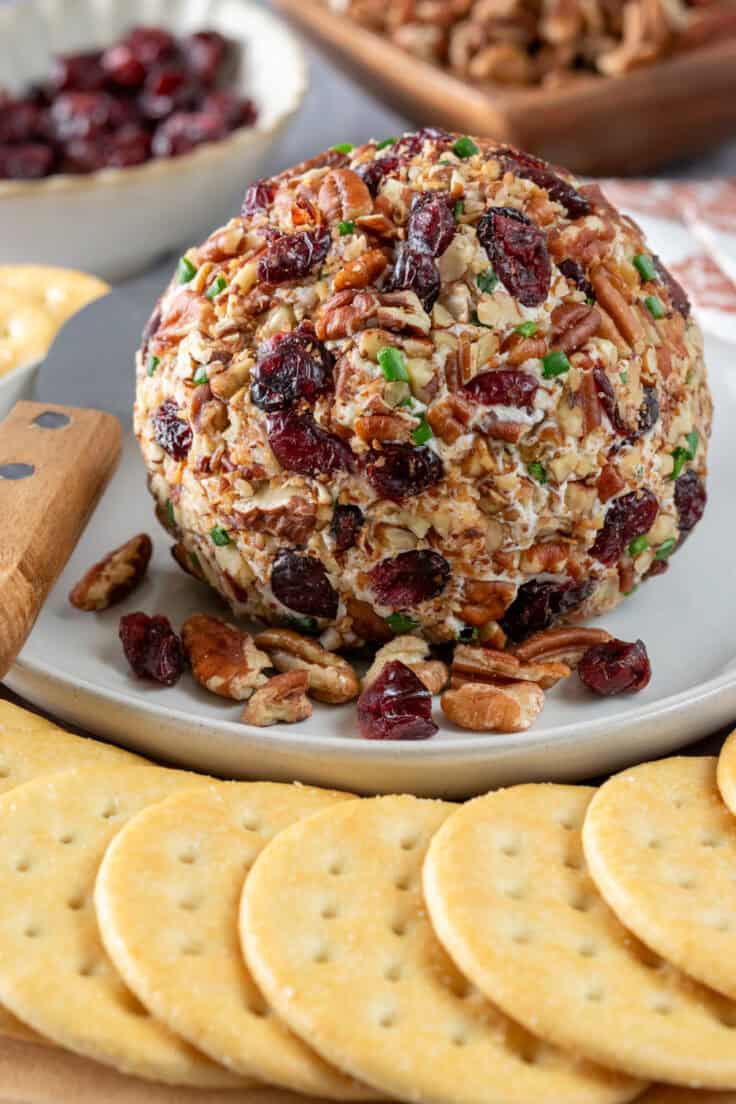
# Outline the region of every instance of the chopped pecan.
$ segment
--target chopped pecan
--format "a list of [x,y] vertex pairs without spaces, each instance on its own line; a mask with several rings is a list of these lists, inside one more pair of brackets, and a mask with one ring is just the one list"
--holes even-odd
[[364,676],[362,685],[364,690],[373,683],[388,663],[398,660],[413,671],[432,695],[438,694],[448,682],[448,673],[446,665],[440,661],[428,659],[429,647],[425,640],[411,635],[400,635],[384,645],[376,654],[372,664]]
[[551,319],[553,327],[551,341],[552,346],[570,355],[578,350],[592,337],[597,333],[601,323],[601,314],[596,308],[583,303],[571,302],[561,304],[552,312]]
[[370,444],[374,441],[381,442],[385,441],[400,442],[409,440],[411,430],[416,423],[398,414],[368,414],[357,417],[355,424],[355,433],[365,442]]
[[345,289],[332,296],[323,306],[316,328],[319,340],[331,340],[351,336],[363,329],[377,327],[393,332],[404,331],[426,333],[430,330],[430,319],[422,307],[415,293],[411,291],[379,292]]
[[299,670],[307,672],[310,697],[331,704],[341,704],[357,697],[360,692],[360,683],[352,667],[345,659],[327,650],[318,642],[288,629],[272,628],[260,633],[255,639],[256,644],[268,652],[273,666],[280,672]]
[[642,323],[636,312],[627,301],[621,289],[615,285],[610,273],[600,265],[591,274],[591,281],[595,290],[597,299],[609,315],[620,333],[630,346],[635,347],[643,340],[644,334]]
[[201,582],[207,582],[206,578],[202,570],[198,557],[187,549],[183,543],[179,542],[171,547],[171,555],[180,568],[186,573]]
[[502,351],[507,353],[507,363],[511,366],[520,366],[528,360],[543,357],[548,350],[545,336],[537,335],[530,337],[524,337],[521,333],[512,332],[504,341],[501,347]]
[[373,212],[373,201],[367,186],[358,174],[351,169],[339,168],[328,173],[323,180],[319,191],[318,206],[328,222],[342,221],[352,221]]
[[386,214],[378,212],[376,213],[362,216],[356,220],[356,226],[361,230],[382,239],[392,239],[398,236],[398,229]]
[[253,693],[242,714],[242,721],[256,726],[263,727],[278,723],[294,723],[309,718],[312,713],[312,706],[306,694],[308,675],[306,671],[294,670],[272,677],[266,684]]
[[385,642],[391,639],[393,635],[391,630],[383,618],[378,615],[370,604],[356,598],[347,598],[346,603],[347,612],[352,622],[352,629],[356,636],[362,640],[377,643]]
[[493,411],[485,412],[479,422],[479,428],[488,436],[496,440],[500,440],[510,444],[518,444],[522,437],[530,431],[530,424],[511,421],[500,417]]
[[254,501],[250,509],[248,503],[242,504],[232,518],[233,527],[237,529],[245,529],[251,532],[265,532],[297,545],[305,544],[315,528],[317,521],[317,502],[311,494],[294,494],[294,495],[269,507],[263,501]]
[[151,343],[157,351],[176,345],[193,330],[208,331],[215,322],[214,306],[204,296],[189,290],[180,290],[170,298]]
[[503,615],[515,596],[516,588],[514,584],[496,580],[489,581],[465,579],[463,593],[465,604],[460,611],[460,616],[464,622],[472,626],[479,627],[493,621],[498,621]]
[[502,686],[467,683],[458,688],[445,691],[440,700],[442,710],[451,722],[471,731],[508,733],[520,732],[529,729],[543,708],[544,702],[544,691],[533,682],[511,682]]
[[434,433],[447,444],[452,444],[461,436],[467,432],[467,428],[474,411],[473,404],[456,392],[450,392],[430,407],[427,413],[427,419]]
[[597,486],[598,494],[601,502],[604,503],[619,493],[626,486],[625,482],[615,467],[611,463],[607,463],[603,469],[599,478]]
[[196,680],[209,691],[223,697],[238,701],[249,699],[255,689],[265,684],[267,680],[262,671],[271,665],[268,655],[258,649],[248,634],[217,618],[204,614],[194,614],[182,625],[182,640]]
[[570,669],[564,663],[550,662],[522,663],[515,655],[485,647],[458,645],[455,651],[451,668],[451,685],[453,689],[468,683],[491,683],[498,685],[510,681],[536,682],[544,690],[549,689],[562,679],[570,676]]
[[559,573],[566,569],[571,559],[573,542],[561,540],[539,541],[521,553],[519,564],[521,570],[528,575],[535,575],[543,573]]
[[575,669],[584,652],[593,645],[607,642],[613,638],[606,630],[572,626],[545,629],[531,636],[522,644],[513,649],[513,654],[523,663],[543,663],[554,662],[563,664],[571,669]]
[[604,412],[599,395],[599,388],[593,371],[584,371],[576,394],[582,414],[584,434],[587,436],[601,426]]
[[107,555],[104,559],[92,566],[70,592],[69,601],[77,609],[88,612],[104,610],[126,598],[141,582],[146,572],[153,550],[151,539],[146,533],[140,533]]
[[336,292],[345,289],[353,288],[357,289],[366,287],[375,281],[384,270],[388,263],[386,255],[379,249],[374,249],[366,252],[354,260],[347,263],[337,272],[334,278],[334,288]]

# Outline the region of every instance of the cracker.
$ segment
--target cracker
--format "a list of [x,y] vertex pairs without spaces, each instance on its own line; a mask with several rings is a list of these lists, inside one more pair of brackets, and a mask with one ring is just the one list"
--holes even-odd
[[637,1100],[637,1104],[736,1104],[736,1093],[728,1092],[703,1091],[667,1085],[653,1085]]
[[458,810],[441,829],[431,846],[424,872],[425,892],[436,932],[458,965],[488,997],[538,1035],[613,1068],[647,1079],[719,1089],[736,1087],[736,1006],[660,960],[621,925],[597,891],[585,865],[580,832],[594,789],[560,785],[523,785],[481,797]]
[[66,320],[92,301],[109,292],[109,285],[96,277],[70,269],[33,265],[0,265],[0,377],[13,369],[40,360],[45,356],[57,333]]
[[146,1007],[173,1030],[219,1062],[241,1074],[298,1091],[340,1099],[374,1099],[376,1094],[338,1073],[285,1027],[268,1007],[244,963],[238,939],[238,909],[245,874],[268,841],[292,823],[351,796],[304,786],[264,783],[220,783],[203,790],[177,794],[137,815],[109,846],[96,883],[95,904],[103,941],[120,974]]
[[0,899],[13,903],[0,914],[0,999],[11,1011],[35,1030],[65,1048],[133,1074],[156,1081],[212,1087],[227,1087],[238,1083],[233,1074],[221,1069],[149,1016],[115,972],[100,941],[93,905],[94,880],[106,847],[128,819],[143,808],[181,789],[206,783],[195,775],[152,767],[119,765],[99,767],[84,767],[32,781],[0,798]]
[[587,813],[582,836],[587,864],[600,892],[624,925],[653,950],[693,978],[736,1000],[736,820],[722,801],[716,781],[716,759],[709,757],[677,757],[638,766],[614,776],[594,796]]
[[110,745],[69,733],[36,714],[5,701],[0,701],[0,795],[32,779],[77,767],[98,764],[142,764],[146,761],[131,753]]
[[343,803],[286,829],[260,854],[246,882],[241,909],[241,939],[251,971],[277,1012],[328,1060],[389,1095],[426,1104],[540,1104],[631,1100],[642,1086],[572,1058],[530,1036],[480,997],[456,970],[434,937],[421,894],[421,866],[429,840],[455,807],[443,802],[398,796]]
[[717,782],[722,798],[732,813],[736,816],[736,730],[733,731],[723,744],[717,765]]

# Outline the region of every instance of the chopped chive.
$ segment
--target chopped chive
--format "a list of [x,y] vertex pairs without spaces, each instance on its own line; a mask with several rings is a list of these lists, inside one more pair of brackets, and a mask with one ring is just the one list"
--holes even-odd
[[636,592],[638,588],[638,584],[632,587],[629,591],[625,592],[624,591],[624,596],[627,597],[631,596]]
[[542,358],[543,372],[543,377],[546,379],[554,378],[568,372],[571,367],[570,363],[566,354],[560,350],[556,350],[547,354]]
[[686,463],[691,457],[688,449],[681,447],[676,447],[672,453],[673,465],[673,469],[669,477],[670,480],[675,481],[680,475]]
[[655,560],[666,560],[670,555],[676,546],[676,542],[675,538],[669,538],[661,544],[655,553]]
[[645,550],[649,547],[649,542],[646,535],[641,535],[630,542],[628,546],[628,551],[630,556],[635,557]]
[[422,415],[419,426],[412,431],[411,436],[413,441],[416,446],[420,446],[424,444],[434,436],[432,428]]
[[445,166],[451,166],[452,164],[453,163],[446,159],[440,159],[437,163],[438,165]]
[[468,136],[463,136],[456,140],[452,147],[453,152],[462,159],[466,159],[478,153],[479,149],[473,140]]
[[349,143],[341,143],[332,146],[330,149],[343,154],[349,154],[354,148],[353,144]]
[[210,531],[211,538],[214,544],[219,547],[225,547],[231,543],[230,537],[225,529],[216,525]]
[[515,327],[514,332],[518,333],[527,338],[533,336],[537,330],[537,324],[533,321],[527,321]]
[[641,253],[633,257],[633,264],[637,269],[643,281],[647,282],[656,280],[657,274],[656,268],[652,259],[649,255]]
[[152,354],[148,361],[147,368],[147,373],[148,377],[152,377],[155,373],[160,363],[160,358]]
[[587,296],[585,300],[586,304],[590,307],[592,307],[596,305],[596,300],[595,298],[591,296]]
[[199,558],[195,552],[189,552],[189,558],[190,562],[195,569],[196,570],[201,572],[201,564]]
[[465,211],[465,204],[463,200],[458,200],[454,206],[453,212],[455,221],[458,221]]
[[196,274],[197,269],[191,261],[185,255],[179,260],[176,272],[177,279],[180,284],[185,284],[190,282]]
[[378,362],[381,369],[386,380],[391,381],[396,381],[409,382],[410,377],[407,369],[403,352],[399,349],[389,346],[385,346],[378,351]]
[[221,274],[216,277],[205,293],[207,299],[212,300],[224,290],[227,286],[227,279]]
[[532,461],[527,466],[527,470],[530,476],[540,484],[545,484],[547,481],[547,474],[544,465],[538,461]]
[[400,612],[390,614],[386,619],[386,623],[393,632],[397,634],[407,633],[419,627],[419,623],[408,615]]
[[376,150],[382,150],[396,143],[398,139],[395,137],[389,137],[377,143]]
[[686,439],[688,448],[689,456],[691,460],[695,458],[699,443],[699,436],[697,431],[693,430],[686,435]]
[[479,638],[479,629],[474,626],[466,626],[458,633],[456,638],[459,643],[469,643],[475,641]]
[[655,295],[645,297],[644,303],[651,316],[656,320],[663,319],[666,315],[666,310],[660,299]]
[[312,617],[307,616],[302,618],[289,618],[287,624],[295,631],[303,633],[307,635],[316,635],[319,631],[318,621]]
[[492,293],[500,281],[492,268],[488,268],[476,277],[476,284],[480,291],[486,293]]
[[340,236],[347,236],[353,233],[355,228],[355,223],[351,220],[345,220],[338,223],[338,228]]
[[208,383],[208,377],[206,368],[202,364],[198,368],[196,373],[193,378],[193,383],[198,386],[203,385]]
[[171,499],[167,499],[166,504],[166,512],[167,518],[171,525],[175,527],[176,522],[173,503],[172,503]]
[[622,371],[619,375],[620,381],[625,385],[628,381],[628,371]]

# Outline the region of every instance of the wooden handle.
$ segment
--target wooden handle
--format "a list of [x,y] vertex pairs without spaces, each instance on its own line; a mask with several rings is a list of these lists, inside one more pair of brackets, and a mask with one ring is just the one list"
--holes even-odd
[[49,404],[19,402],[0,426],[0,679],[4,676],[20,651],[51,589],[71,554],[90,515],[115,468],[120,455],[122,440],[120,422],[110,414]]

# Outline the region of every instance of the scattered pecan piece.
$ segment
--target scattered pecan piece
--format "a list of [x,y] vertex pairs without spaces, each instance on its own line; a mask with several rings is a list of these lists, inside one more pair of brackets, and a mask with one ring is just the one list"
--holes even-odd
[[378,615],[370,604],[356,598],[349,598],[346,602],[347,612],[352,622],[352,629],[356,636],[363,640],[378,643],[384,642],[392,639],[392,632],[385,620]]
[[401,635],[388,642],[376,653],[373,662],[363,678],[362,686],[364,690],[375,681],[388,663],[398,660],[413,671],[433,696],[441,692],[448,680],[448,671],[446,665],[440,661],[428,659],[429,647],[425,640],[411,635]]
[[104,610],[126,598],[141,582],[146,572],[153,550],[151,539],[146,533],[140,533],[110,553],[102,560],[90,568],[69,594],[69,601],[77,609],[88,612]]
[[256,726],[263,727],[278,723],[294,723],[309,718],[312,713],[312,706],[306,694],[309,675],[306,671],[294,670],[272,677],[266,684],[253,693],[242,714],[242,721]]
[[468,624],[477,627],[500,619],[513,600],[516,589],[513,584],[500,581],[487,581],[466,579],[463,588],[463,595],[466,601],[460,612],[461,619]]
[[544,691],[534,682],[511,682],[502,686],[467,683],[458,688],[445,691],[440,700],[442,710],[451,722],[471,731],[513,733],[528,730],[544,707]]
[[451,688],[455,689],[467,683],[485,683],[498,685],[510,681],[520,681],[537,683],[543,690],[549,689],[562,679],[570,675],[570,669],[566,664],[553,661],[547,662],[523,662],[516,656],[508,652],[501,652],[490,648],[459,645],[455,650],[451,670]]
[[337,272],[334,278],[334,288],[336,292],[348,288],[363,288],[374,282],[387,266],[388,262],[384,253],[377,248],[366,252],[354,260],[347,263]]
[[204,614],[193,614],[182,626],[182,640],[196,680],[209,691],[225,698],[240,701],[248,699],[255,689],[264,685],[267,680],[262,670],[272,665],[267,654],[257,649],[250,635],[217,618]]
[[304,671],[308,676],[309,695],[319,701],[331,704],[342,704],[357,697],[360,692],[360,683],[351,665],[343,658],[327,650],[318,642],[289,629],[273,628],[260,633],[255,639],[256,645],[268,652],[272,664],[279,672]]
[[568,627],[551,628],[534,634],[526,641],[513,649],[513,653],[523,664],[540,663],[561,663],[575,670],[584,652],[594,645],[608,642],[612,637],[606,630],[572,626]]

